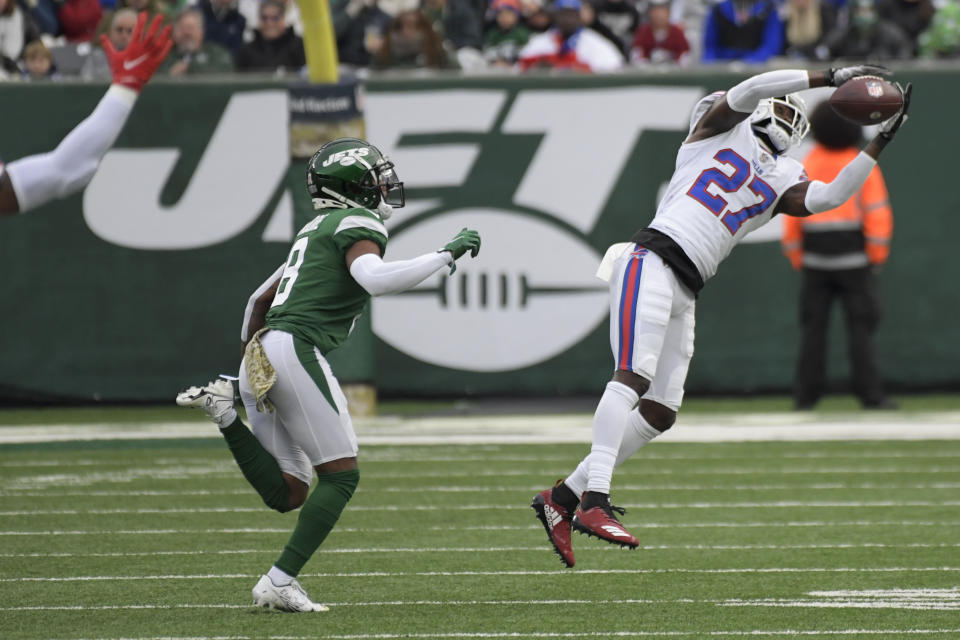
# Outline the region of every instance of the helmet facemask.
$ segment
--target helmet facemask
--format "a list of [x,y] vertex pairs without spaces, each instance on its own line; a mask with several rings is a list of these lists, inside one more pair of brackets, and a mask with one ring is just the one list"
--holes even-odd
[[799,144],[809,130],[809,123],[806,116],[804,101],[796,94],[788,94],[787,96],[762,99],[750,118],[754,131],[773,148],[770,150],[776,154],[783,154],[792,146]]

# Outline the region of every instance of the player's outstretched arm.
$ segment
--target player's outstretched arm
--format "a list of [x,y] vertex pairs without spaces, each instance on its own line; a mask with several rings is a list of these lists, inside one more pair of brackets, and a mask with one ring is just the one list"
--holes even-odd
[[381,259],[379,248],[374,242],[366,240],[357,241],[346,253],[346,264],[352,276],[371,296],[376,296],[408,290],[446,266],[451,266],[450,274],[456,270],[455,261],[469,251],[472,257],[477,257],[481,243],[479,233],[465,228],[457,236],[438,251],[407,260],[386,262]]
[[903,124],[907,121],[913,84],[908,83],[902,90],[904,99],[902,108],[897,114],[881,124],[879,134],[838,173],[834,180],[828,183],[818,181],[804,182],[790,187],[782,196],[777,207],[777,212],[797,216],[806,216],[837,208],[858,192],[872,171],[882,150],[891,142]]
[[889,76],[890,72],[886,68],[873,65],[857,65],[848,67],[832,68],[822,72],[812,72],[804,70],[781,70],[766,72],[753,76],[734,86],[720,99],[715,102],[699,121],[688,141],[693,142],[711,137],[729,130],[751,115],[762,99],[780,96],[810,88],[826,86],[839,86],[853,78],[868,75]]
[[162,18],[157,15],[144,35],[147,13],[141,13],[130,43],[123,51],[117,52],[106,38],[102,38],[103,48],[110,64],[113,83],[92,113],[72,130],[53,151],[20,159],[7,165],[0,183],[0,214],[12,214],[29,210],[82,189],[92,177],[102,157],[115,142],[131,111],[139,92],[153,74],[172,46],[169,27],[160,29]]

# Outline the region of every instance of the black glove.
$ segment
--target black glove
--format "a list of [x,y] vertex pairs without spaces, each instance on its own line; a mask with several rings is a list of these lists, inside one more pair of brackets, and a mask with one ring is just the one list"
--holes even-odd
[[856,65],[847,67],[831,68],[824,72],[824,76],[827,84],[827,86],[838,87],[850,80],[857,77],[872,76],[889,77],[893,73],[885,67],[877,65],[863,64],[865,65]]
[[898,84],[903,96],[903,106],[897,114],[882,123],[881,122],[879,136],[887,142],[892,140],[901,126],[908,120],[908,112],[912,91],[912,83],[907,83],[906,87],[902,87]]

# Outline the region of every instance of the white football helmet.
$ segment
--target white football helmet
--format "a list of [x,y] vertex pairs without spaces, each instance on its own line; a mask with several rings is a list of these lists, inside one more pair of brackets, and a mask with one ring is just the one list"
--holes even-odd
[[[794,93],[781,97],[762,99],[750,117],[750,121],[755,131],[764,134],[774,147],[773,151],[778,154],[783,154],[792,146],[798,144],[805,136],[809,130],[809,124],[806,114],[806,104],[798,94]],[[782,112],[777,114],[778,108]]]

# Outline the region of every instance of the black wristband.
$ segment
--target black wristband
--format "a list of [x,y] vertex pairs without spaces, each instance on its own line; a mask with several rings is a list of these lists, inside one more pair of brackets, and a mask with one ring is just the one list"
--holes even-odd
[[825,80],[826,86],[835,87],[835,68],[828,68],[823,74]]

